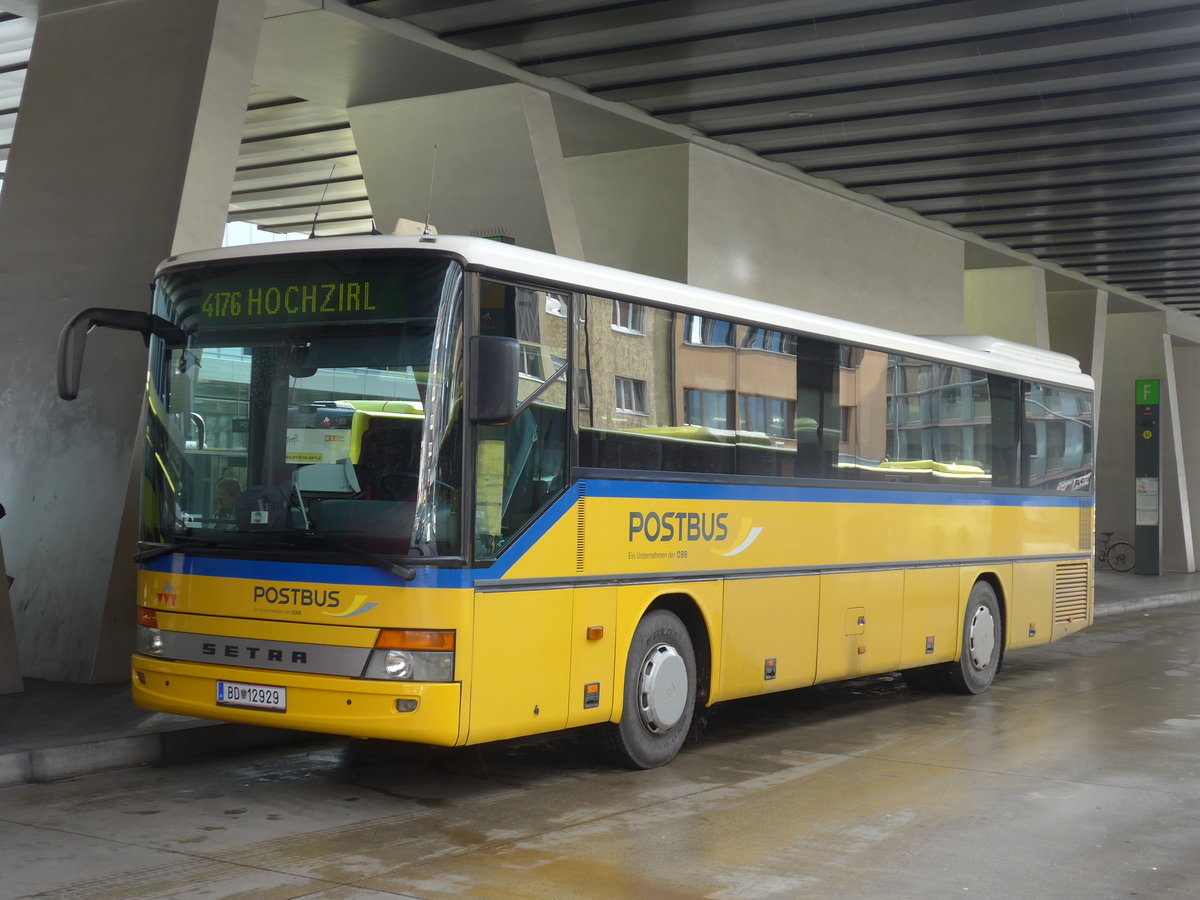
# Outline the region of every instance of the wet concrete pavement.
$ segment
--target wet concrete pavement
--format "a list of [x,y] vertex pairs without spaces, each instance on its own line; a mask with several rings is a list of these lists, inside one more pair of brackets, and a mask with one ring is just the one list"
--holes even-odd
[[1056,644],[1012,654],[991,692],[975,698],[914,693],[895,678],[874,678],[717,706],[705,735],[665,768],[643,773],[615,770],[595,760],[584,734],[574,734],[455,750],[321,739],[295,746],[123,769],[50,783],[26,783],[0,789],[0,898],[111,898],[259,897],[331,900],[378,897],[461,898],[863,898],[1189,898],[1200,896],[1200,607],[1175,600],[1101,615],[1095,627]]

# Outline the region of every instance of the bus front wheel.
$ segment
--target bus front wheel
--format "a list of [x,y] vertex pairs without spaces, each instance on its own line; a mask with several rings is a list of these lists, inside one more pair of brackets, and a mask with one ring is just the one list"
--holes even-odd
[[668,610],[658,609],[645,614],[634,631],[625,667],[623,708],[620,720],[604,727],[603,747],[616,762],[635,768],[648,769],[666,764],[676,756],[691,727],[696,703],[696,669],[694,648],[689,633],[680,619]]

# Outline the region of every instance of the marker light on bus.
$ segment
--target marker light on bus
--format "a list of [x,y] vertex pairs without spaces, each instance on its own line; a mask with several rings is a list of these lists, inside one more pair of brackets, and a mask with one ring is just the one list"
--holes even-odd
[[161,655],[163,650],[163,641],[161,633],[157,626],[157,614],[155,610],[139,606],[138,612],[137,643],[137,652],[148,655]]
[[364,678],[383,680],[447,682],[454,680],[455,635],[454,631],[436,631],[401,629],[383,629],[378,636],[364,672]]

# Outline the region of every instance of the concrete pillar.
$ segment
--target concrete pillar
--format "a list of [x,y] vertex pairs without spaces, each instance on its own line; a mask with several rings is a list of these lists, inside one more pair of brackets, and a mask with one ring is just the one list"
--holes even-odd
[[23,668],[29,677],[77,681],[115,680],[127,677],[134,605],[132,518],[124,517],[145,376],[145,350],[135,335],[100,331],[89,340],[83,391],[72,405],[55,395],[53,365],[57,334],[68,318],[87,305],[148,309],[147,284],[158,261],[173,252],[221,242],[265,0],[113,0],[40,16],[0,206],[0,312],[11,325],[0,333],[0,500],[7,508],[5,540]]
[[1030,266],[1013,266],[1000,268],[968,269],[964,275],[964,317],[966,333],[988,335],[1046,349],[1051,348],[1050,339],[1044,269]]
[[524,246],[582,259],[583,253],[550,95],[524,85],[512,84],[353,107],[348,113],[377,228],[389,234],[399,218],[429,222],[442,234],[507,234]]

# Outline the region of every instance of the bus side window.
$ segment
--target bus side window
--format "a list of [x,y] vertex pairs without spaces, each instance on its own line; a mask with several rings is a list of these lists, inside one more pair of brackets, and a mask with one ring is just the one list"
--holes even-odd
[[1019,400],[1019,384],[1015,379],[996,375],[988,375],[991,400],[991,441],[992,459],[991,484],[997,487],[1018,487],[1021,483],[1020,447],[1021,443],[1021,406]]

